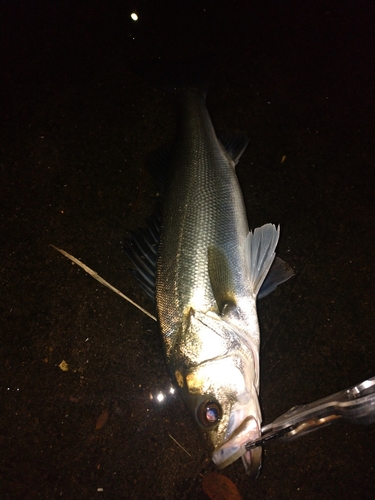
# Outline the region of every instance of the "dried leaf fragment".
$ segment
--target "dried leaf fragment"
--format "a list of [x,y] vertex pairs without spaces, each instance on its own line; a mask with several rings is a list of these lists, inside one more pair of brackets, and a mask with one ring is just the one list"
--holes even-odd
[[100,429],[105,425],[108,420],[109,414],[109,412],[106,408],[101,414],[97,420],[95,428],[95,430],[99,430]]
[[202,481],[202,486],[203,490],[208,497],[212,500],[242,500],[242,497],[239,492],[235,484],[228,478],[220,474],[212,472],[210,472],[203,476]]
[[58,365],[61,370],[63,371],[67,371],[69,370],[69,366],[67,362],[65,360],[61,360],[63,361]]

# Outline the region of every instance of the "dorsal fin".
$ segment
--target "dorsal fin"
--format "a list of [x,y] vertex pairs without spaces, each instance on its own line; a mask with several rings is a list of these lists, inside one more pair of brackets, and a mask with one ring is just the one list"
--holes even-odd
[[160,237],[161,218],[156,214],[147,220],[147,227],[132,233],[132,237],[126,240],[124,246],[124,252],[134,267],[131,271],[140,286],[149,297],[155,302],[155,290],[156,270],[158,246]]

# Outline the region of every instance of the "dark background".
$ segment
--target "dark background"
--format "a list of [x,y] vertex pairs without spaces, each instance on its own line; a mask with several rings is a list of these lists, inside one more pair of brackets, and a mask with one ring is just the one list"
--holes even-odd
[[[374,166],[374,93],[375,15],[373,1],[242,1],[15,1],[0,1],[2,110],[0,203],[1,332],[0,491],[1,499],[122,499],[127,498],[204,499],[200,474],[212,469],[189,415],[177,395],[160,405],[149,397],[170,388],[156,324],[94,280],[48,246],[52,243],[75,255],[118,288],[152,311],[152,306],[132,280],[122,248],[123,239],[153,212],[158,193],[144,166],[146,154],[172,138],[176,126],[172,96],[156,91],[129,70],[129,60],[184,58],[213,50],[221,62],[208,94],[208,106],[217,130],[247,130],[251,141],[237,168],[251,228],[268,222],[281,223],[282,233],[277,253],[293,267],[297,275],[258,305],[262,335],[261,358],[261,402],[266,424],[292,406],[317,399],[375,375],[374,300],[375,195]],[[222,472],[236,484],[244,499],[369,499],[375,497],[375,426],[363,427],[340,423],[290,443],[274,442],[265,447],[262,473],[258,481],[248,480],[240,460]],[[107,413],[109,419],[96,431],[99,416]],[[129,18],[133,8],[140,14],[137,24]],[[170,434],[187,449],[189,456],[171,440]],[[63,359],[70,365],[66,373],[58,367]]]

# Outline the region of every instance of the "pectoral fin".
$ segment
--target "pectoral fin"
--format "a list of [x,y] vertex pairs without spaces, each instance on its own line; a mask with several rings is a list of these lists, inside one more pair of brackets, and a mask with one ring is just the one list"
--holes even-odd
[[220,314],[222,314],[230,309],[236,307],[235,295],[232,274],[226,255],[218,248],[213,246],[208,248],[208,269],[210,281],[215,300],[217,304]]

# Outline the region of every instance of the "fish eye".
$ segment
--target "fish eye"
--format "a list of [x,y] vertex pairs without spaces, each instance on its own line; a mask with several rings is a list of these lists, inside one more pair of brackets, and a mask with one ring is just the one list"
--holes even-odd
[[208,400],[202,403],[198,406],[197,416],[199,423],[206,427],[213,427],[221,420],[222,416],[222,411],[221,406],[217,402]]

